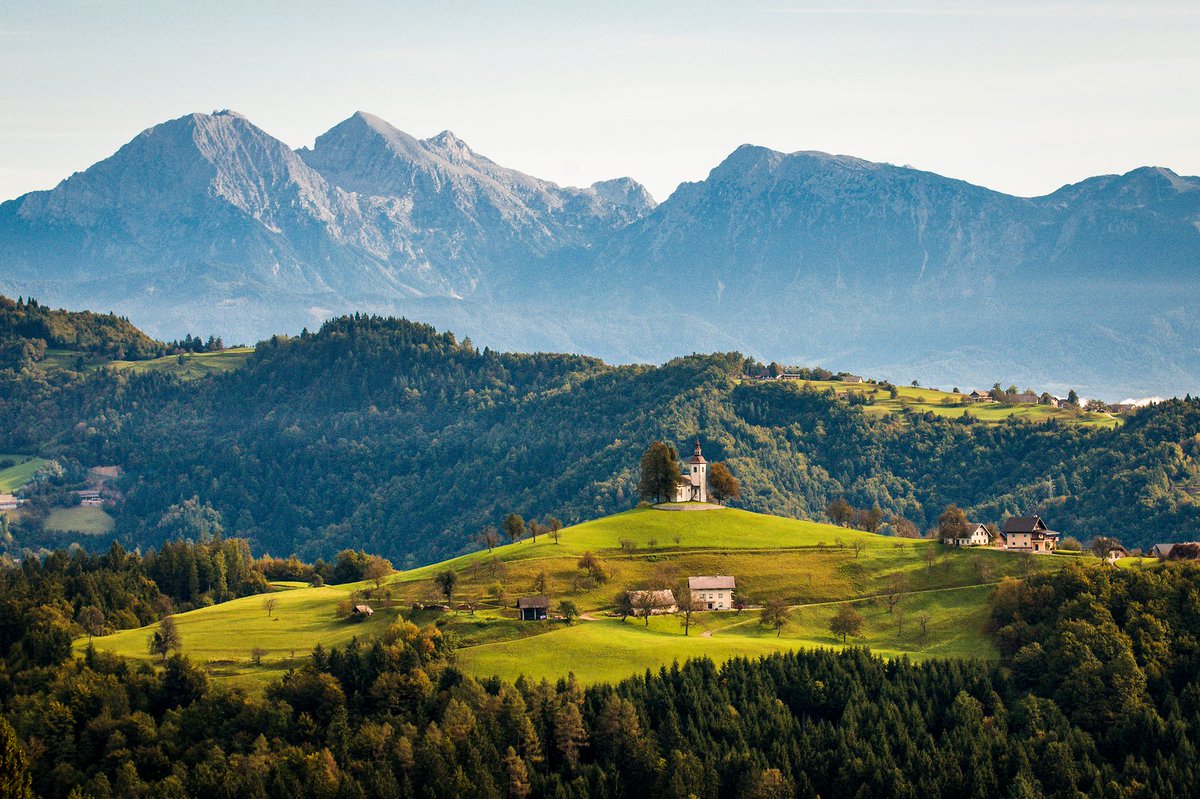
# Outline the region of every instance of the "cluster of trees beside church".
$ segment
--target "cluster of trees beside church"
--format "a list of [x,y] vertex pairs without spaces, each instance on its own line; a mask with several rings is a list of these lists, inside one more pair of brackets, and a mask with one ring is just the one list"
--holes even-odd
[[[82,656],[39,644],[36,625],[4,628],[14,638],[0,653],[0,781],[9,796],[82,799],[239,796],[556,798],[870,796],[977,797],[1188,796],[1200,791],[1195,742],[1200,735],[1200,619],[1194,609],[1198,568],[1186,563],[1137,570],[1069,568],[997,587],[990,619],[1002,662],[881,660],[863,650],[795,652],[717,666],[705,659],[586,689],[570,679],[551,683],[532,675],[512,683],[464,674],[439,631],[398,620],[377,640],[322,650],[257,696],[216,683],[183,655],[170,655],[159,669],[89,650]],[[114,606],[130,572],[129,556],[113,556],[86,571],[90,579],[62,580],[45,600]],[[26,587],[10,578],[25,565],[0,571],[0,602],[21,601]]]
[[[879,417],[791,381],[740,381],[745,358],[735,353],[681,358],[659,367],[611,366],[580,356],[496,353],[414,323],[368,317],[331,320],[316,334],[269,339],[236,371],[186,382],[168,375],[0,369],[0,423],[11,449],[84,464],[121,464],[116,535],[129,548],[162,544],[158,521],[168,508],[194,497],[216,509],[227,532],[254,541],[255,552],[294,553],[310,561],[353,547],[378,553],[403,567],[476,549],[479,530],[511,513],[542,520],[551,512],[568,524],[629,508],[639,499],[639,460],[648,442],[681,440],[681,430],[703,437],[706,457],[727,464],[740,483],[740,507],[816,520],[837,497],[929,529],[945,506],[956,502],[973,518],[999,519],[1016,513],[1043,512],[1064,529],[1108,529],[1132,547],[1154,543],[1139,537],[1200,539],[1200,509],[1188,489],[1200,480],[1200,401],[1171,400],[1140,411],[1117,430],[1098,430],[1060,422],[983,424],[920,413]],[[13,529],[17,549],[47,540],[32,520]]]

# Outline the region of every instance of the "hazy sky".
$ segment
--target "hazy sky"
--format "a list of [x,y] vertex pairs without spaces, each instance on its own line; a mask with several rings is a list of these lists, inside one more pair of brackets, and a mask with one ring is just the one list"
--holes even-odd
[[0,25],[0,200],[46,187],[108,155],[147,126],[187,113],[232,108],[296,148],[360,108],[422,138],[450,128],[475,149],[501,163],[567,185],[630,174],[663,200],[681,181],[700,179],[741,142],[787,150],[816,149],[915,166],[1020,195],[1042,194],[1083,177],[1150,164],[1200,175],[1200,3],[1020,2],[688,2],[433,2],[176,2],[1,0]]

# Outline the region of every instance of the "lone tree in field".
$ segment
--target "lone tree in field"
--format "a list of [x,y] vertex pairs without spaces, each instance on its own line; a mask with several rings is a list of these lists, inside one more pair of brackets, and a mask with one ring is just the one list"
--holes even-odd
[[723,506],[728,499],[737,499],[740,495],[740,483],[723,463],[713,461],[708,468],[708,491],[710,496]]
[[251,649],[250,654],[251,663],[255,666],[261,666],[262,658],[268,653],[266,649],[259,647],[255,647]]
[[970,527],[964,511],[952,503],[939,515],[938,526],[939,538],[943,541],[954,538],[964,538],[970,534]]
[[148,645],[149,653],[153,655],[159,655],[164,663],[170,651],[174,650],[178,651],[181,647],[181,639],[175,622],[172,616],[166,616],[160,621],[158,629],[153,632],[149,639]]
[[455,572],[447,570],[440,573],[435,577],[435,581],[442,593],[446,598],[447,603],[451,603],[453,594],[457,581],[457,576]]
[[557,517],[551,516],[546,519],[546,529],[548,534],[556,545],[559,543],[560,535],[563,528],[563,523]]
[[533,543],[536,543],[538,535],[545,533],[545,528],[536,520],[531,519],[527,524],[526,527]]
[[363,575],[365,579],[371,580],[374,584],[376,589],[380,587],[384,578],[393,572],[392,564],[387,560],[377,555],[372,555],[368,559],[364,569]]
[[102,634],[105,627],[105,617],[102,611],[96,606],[91,605],[81,608],[77,616],[77,620],[88,636],[89,643],[91,643],[93,636]]
[[909,582],[905,575],[898,573],[894,573],[885,580],[883,593],[883,597],[889,613],[894,612],[897,606],[901,601],[904,595],[911,590]]
[[850,604],[842,604],[837,612],[831,620],[829,626],[830,631],[836,636],[840,636],[845,644],[849,635],[857,636],[864,622],[863,618]]
[[271,617],[278,602],[277,597],[269,596],[263,599],[262,608],[267,612],[268,617]]
[[627,588],[618,592],[614,600],[615,612],[620,616],[622,621],[634,614],[635,610],[633,606],[631,595],[633,589]]
[[562,600],[558,605],[558,611],[568,625],[572,624],[576,618],[580,615],[578,608],[574,603],[568,600]]
[[521,538],[525,531],[525,522],[522,516],[515,513],[510,513],[505,518],[503,522],[503,528],[513,544]]
[[789,621],[787,605],[782,599],[772,599],[765,604],[761,612],[760,621],[762,625],[771,627],[776,631],[777,637],[780,637],[782,631],[787,625]]
[[677,453],[674,447],[660,441],[655,441],[645,451],[640,461],[639,495],[642,500],[658,502],[668,501],[673,498],[680,478],[680,472]]
[[480,542],[488,549],[489,553],[499,544],[500,538],[498,530],[492,525],[488,523],[481,531],[479,538]]
[[698,609],[698,602],[695,600],[688,584],[684,582],[673,592],[678,611],[679,621],[687,637],[689,633],[693,613]]
[[826,509],[826,513],[829,519],[835,524],[842,526],[846,526],[853,517],[854,510],[846,500],[842,498],[838,498],[829,503]]

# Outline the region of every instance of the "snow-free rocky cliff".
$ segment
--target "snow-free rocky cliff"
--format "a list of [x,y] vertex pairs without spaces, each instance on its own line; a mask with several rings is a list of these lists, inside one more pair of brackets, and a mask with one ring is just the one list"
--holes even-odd
[[369,114],[357,113],[317,138],[312,148],[295,151],[235,113],[188,115],[147,129],[112,156],[54,187],[0,205],[0,291],[68,306],[120,311],[158,336],[217,333],[243,341],[315,325],[329,315],[351,311],[400,314],[445,326],[496,348],[575,350],[620,360],[657,360],[692,351],[737,348],[753,355],[966,387],[1013,381],[1053,390],[1070,384],[1108,396],[1196,391],[1200,377],[1200,180],[1155,167],[1088,179],[1039,198],[1018,198],[923,171],[814,152],[786,154],[748,145],[738,148],[701,182],[684,184],[658,207],[639,183],[624,177],[583,188],[563,187],[496,164],[448,131],[420,140]]

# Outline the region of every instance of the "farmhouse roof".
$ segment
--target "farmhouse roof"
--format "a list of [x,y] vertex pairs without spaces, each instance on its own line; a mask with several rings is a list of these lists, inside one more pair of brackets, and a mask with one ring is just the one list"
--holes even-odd
[[1046,526],[1039,516],[1034,515],[1027,517],[1011,517],[1006,520],[1002,529],[1003,533],[1021,533],[1048,532]]
[[735,578],[732,576],[703,576],[689,577],[689,590],[731,590],[735,588]]
[[652,605],[656,607],[667,607],[675,605],[676,601],[672,592],[668,589],[633,590],[629,592],[630,601],[635,603],[644,598],[649,600]]
[[517,609],[547,609],[551,606],[548,598],[544,596],[532,596],[530,597],[522,597],[517,600]]
[[1175,543],[1159,543],[1152,546],[1150,551],[1153,556],[1165,558],[1169,556],[1172,550],[1176,545]]
[[367,615],[373,615],[373,609],[369,605],[363,604],[359,604],[354,606],[354,611],[356,614]]

